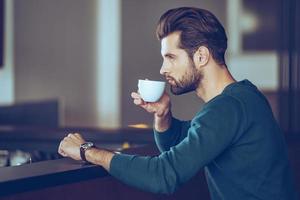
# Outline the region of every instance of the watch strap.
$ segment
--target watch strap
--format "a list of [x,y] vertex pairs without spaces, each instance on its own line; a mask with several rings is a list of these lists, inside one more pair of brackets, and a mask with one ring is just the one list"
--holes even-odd
[[83,161],[88,162],[86,158],[85,153],[88,149],[95,147],[95,145],[91,143],[93,145],[85,147],[85,145],[86,145],[91,142],[86,142],[80,145],[80,156]]

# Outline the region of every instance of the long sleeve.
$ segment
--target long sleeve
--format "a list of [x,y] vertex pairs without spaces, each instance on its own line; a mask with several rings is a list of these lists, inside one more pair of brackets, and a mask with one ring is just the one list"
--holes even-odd
[[127,184],[144,190],[156,193],[164,193],[169,194],[174,192],[176,188],[196,174],[200,169],[212,161],[226,149],[232,142],[240,130],[242,115],[242,110],[239,102],[233,98],[228,96],[222,96],[209,103],[191,122],[191,125],[187,132],[187,136],[180,142],[166,151],[157,156],[152,157],[148,156],[140,156],[121,154],[115,155],[112,159],[109,172],[115,177]]
[[179,143],[187,136],[188,130],[190,127],[190,122],[192,121],[181,121],[175,118],[172,118],[171,125],[169,129],[163,132],[159,132],[154,129],[154,136],[156,144],[161,153],[162,152],[170,150],[170,147],[177,145]]

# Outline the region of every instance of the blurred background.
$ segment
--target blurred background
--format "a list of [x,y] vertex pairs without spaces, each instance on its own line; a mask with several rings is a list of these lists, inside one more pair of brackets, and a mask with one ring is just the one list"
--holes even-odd
[[[130,93],[137,90],[138,79],[163,80],[159,72],[162,62],[160,51],[160,42],[156,39],[155,32],[157,21],[166,10],[177,7],[186,6],[200,7],[209,10],[216,15],[226,29],[228,38],[228,49],[226,55],[227,66],[237,80],[249,79],[264,93],[271,105],[273,112],[283,131],[287,144],[290,161],[294,172],[298,190],[300,186],[300,66],[300,1],[295,0],[119,0],[0,0],[0,167],[20,165],[46,160],[61,158],[57,151],[60,140],[71,132],[80,132],[88,140],[100,147],[118,151],[127,149],[129,153],[148,155],[158,155],[153,137],[152,124],[152,115],[133,104]],[[178,118],[186,120],[191,119],[204,103],[193,93],[180,96],[171,96],[173,114]],[[32,164],[31,167],[8,167],[0,170],[1,184],[6,182],[4,176],[14,179],[15,175],[20,175],[16,180],[26,177],[36,176],[35,172],[39,172],[56,169],[56,164],[64,163],[63,159],[39,165]],[[105,181],[101,187],[93,185],[86,188],[94,188],[98,197],[109,191],[114,195],[118,193],[122,199],[169,199],[165,197],[149,196],[124,186],[117,182],[117,190]],[[195,178],[170,199],[195,199],[208,193],[205,180]],[[96,193],[90,192],[82,193],[82,182],[78,188],[68,192],[64,188],[57,193],[58,199],[82,199],[83,195]],[[32,193],[34,197],[25,197],[22,199],[41,199],[40,195]],[[52,193],[45,190],[45,199],[53,198]],[[13,188],[8,180],[8,187],[18,190],[22,184]],[[110,189],[98,190],[106,185],[114,189]],[[77,190],[79,195],[67,196]],[[50,182],[46,179],[37,184]],[[0,191],[0,196],[5,193],[5,189]],[[69,165],[63,165],[67,172]]]
[[[160,53],[160,43],[155,36],[156,23],[163,12],[171,8],[182,6],[194,6],[208,9],[216,15],[225,27],[228,37],[227,65],[237,80],[248,79],[258,86],[267,97],[272,107],[274,114],[284,130],[295,132],[299,131],[299,90],[300,86],[299,57],[299,3],[295,0],[270,0],[266,1],[252,0],[163,0],[48,0],[0,0],[1,17],[0,30],[0,125],[35,125],[65,127],[119,128],[137,125],[152,126],[152,116],[134,105],[129,94],[137,89],[138,79],[162,79],[159,72],[162,61]],[[204,103],[192,93],[180,96],[172,96],[173,113],[178,118],[191,119]]]

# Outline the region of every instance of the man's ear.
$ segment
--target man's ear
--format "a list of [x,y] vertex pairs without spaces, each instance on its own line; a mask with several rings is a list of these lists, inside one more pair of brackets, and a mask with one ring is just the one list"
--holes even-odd
[[208,48],[204,46],[200,46],[196,52],[194,54],[193,58],[195,65],[201,67],[205,66],[208,62],[209,61],[210,53]]

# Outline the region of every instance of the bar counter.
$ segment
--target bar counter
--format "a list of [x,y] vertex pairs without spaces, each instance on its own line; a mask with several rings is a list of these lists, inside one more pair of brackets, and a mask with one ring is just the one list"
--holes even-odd
[[106,171],[102,167],[93,165],[86,165],[81,162],[72,160],[68,158],[56,159],[58,160],[45,161],[17,166],[1,168],[0,173],[1,180],[0,181],[0,196],[10,195],[22,192],[35,190],[49,187],[72,183],[86,180],[104,177],[108,175]]
[[[102,167],[94,165],[86,165],[79,161],[75,161],[68,158],[64,158],[56,160],[39,162],[15,167],[8,167],[0,169],[0,200],[23,200],[27,199],[36,200],[41,199],[46,200],[50,199],[63,200],[75,200],[92,198],[113,200],[122,199],[141,199],[150,200],[165,199],[174,200],[199,199],[199,195],[204,200],[209,200],[209,195],[203,172],[202,171],[181,188],[173,194],[168,196],[166,195],[154,194],[136,189],[125,185],[109,175]],[[135,148],[127,149],[125,153],[144,155],[153,155],[157,153],[153,146],[146,146]]]
[[[149,193],[125,185],[109,175],[102,167],[94,165],[86,165],[81,162],[72,160],[67,158],[38,162],[12,167],[8,167],[0,168],[0,200],[23,200],[27,199],[36,200],[41,199],[72,200],[93,198],[114,200],[121,199],[143,199],[147,200],[166,199],[182,200],[191,199],[189,200],[198,199],[200,195],[202,200],[209,199],[207,187],[204,176],[202,171],[174,194],[169,196]],[[83,129],[77,128],[69,128],[51,129],[40,127],[0,127],[0,149],[6,149],[10,150],[19,149],[27,151],[38,150],[56,153],[59,142],[67,133],[74,132],[80,132],[86,139],[94,142],[97,146],[115,150],[121,148],[123,143],[125,142],[130,144],[130,148],[122,150],[125,153],[143,155],[156,155],[160,153],[155,146],[152,129],[142,129],[130,128],[115,130]]]

